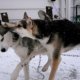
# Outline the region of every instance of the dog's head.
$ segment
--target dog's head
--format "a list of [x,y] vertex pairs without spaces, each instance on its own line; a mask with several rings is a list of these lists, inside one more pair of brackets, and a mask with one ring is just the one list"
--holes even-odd
[[[38,25],[36,23],[38,22],[41,21],[45,21],[40,19],[36,19],[34,20],[30,18],[32,17],[27,17],[29,16],[25,13],[24,12],[24,16],[22,20],[18,22],[16,27],[14,31],[18,33],[21,37],[28,37],[33,39],[37,38],[34,36],[39,35]],[[35,23],[35,22],[36,20],[37,22]]]
[[14,30],[20,34],[18,35],[21,35],[23,37],[29,37],[33,39],[35,39],[34,36],[36,34],[38,34],[38,30],[37,26],[31,18],[32,17],[28,17],[27,13],[25,12],[22,20],[18,22],[17,26],[18,27]]
[[10,47],[18,40],[19,36],[18,34],[12,32],[13,28],[14,30],[15,24],[14,22],[14,24],[5,22],[1,22],[0,29],[0,51],[2,52],[6,52],[8,49]]

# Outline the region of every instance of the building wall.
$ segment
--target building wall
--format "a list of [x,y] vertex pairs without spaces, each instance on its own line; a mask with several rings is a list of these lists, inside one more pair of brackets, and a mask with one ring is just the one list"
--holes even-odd
[[80,5],[80,0],[73,0],[75,1],[75,5]]
[[[80,0],[73,0],[73,16],[74,22],[76,19],[76,5],[80,5]],[[78,6],[77,11],[77,15],[79,15],[80,17],[80,6]],[[80,23],[80,19],[79,17],[79,21]]]
[[[40,9],[45,11],[45,7],[48,6],[53,6],[53,4],[53,3],[49,1],[51,0],[0,0],[0,13],[3,12],[7,12],[9,17],[9,19],[14,19],[12,20],[17,19],[22,19],[23,17],[23,13],[26,11],[28,15],[32,17],[33,18],[40,18],[38,16],[38,12]],[[59,5],[57,4],[59,3],[55,3],[59,1],[58,0],[54,3],[55,4]],[[55,10],[54,14],[57,13]]]
[[[57,14],[60,18],[66,18],[70,20],[72,20],[74,14],[73,13],[74,10],[73,9],[74,6],[73,5],[74,2],[74,5],[79,5],[80,4],[80,0],[56,0],[54,3],[49,0],[0,0],[0,13],[3,12],[8,12],[9,19],[13,19],[11,20],[18,19],[22,19],[23,17],[23,13],[26,11],[28,15],[32,17],[33,18],[40,18],[38,16],[38,12],[40,9],[45,11],[45,7],[48,6],[52,6],[53,8],[53,15]],[[69,4],[66,4],[67,1],[67,3],[70,2]]]

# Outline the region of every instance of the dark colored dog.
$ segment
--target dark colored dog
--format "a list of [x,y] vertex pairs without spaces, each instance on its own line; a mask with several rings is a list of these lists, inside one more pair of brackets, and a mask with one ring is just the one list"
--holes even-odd
[[46,48],[44,48],[44,47],[38,40],[26,37],[21,38],[17,33],[13,32],[12,33],[12,28],[8,28],[10,29],[8,30],[4,27],[8,27],[4,25],[5,26],[1,26],[0,29],[2,29],[2,32],[0,32],[1,33],[3,34],[1,34],[0,39],[0,51],[2,52],[6,52],[11,46],[15,51],[16,53],[19,57],[21,61],[19,63],[14,70],[11,75],[11,80],[17,80],[18,75],[22,68],[24,69],[25,80],[29,80],[29,65],[28,64],[33,57],[38,54],[41,53],[47,52]]

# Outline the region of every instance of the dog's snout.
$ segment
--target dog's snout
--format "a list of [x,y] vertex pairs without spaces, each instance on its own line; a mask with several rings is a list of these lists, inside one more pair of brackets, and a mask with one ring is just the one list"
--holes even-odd
[[1,52],[6,52],[6,50],[7,49],[3,48],[2,47]]

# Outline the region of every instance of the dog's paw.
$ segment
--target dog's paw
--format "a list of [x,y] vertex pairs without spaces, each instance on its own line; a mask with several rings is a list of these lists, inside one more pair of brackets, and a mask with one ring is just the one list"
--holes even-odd
[[46,72],[48,69],[47,65],[46,67],[45,65],[42,69],[43,72]]

